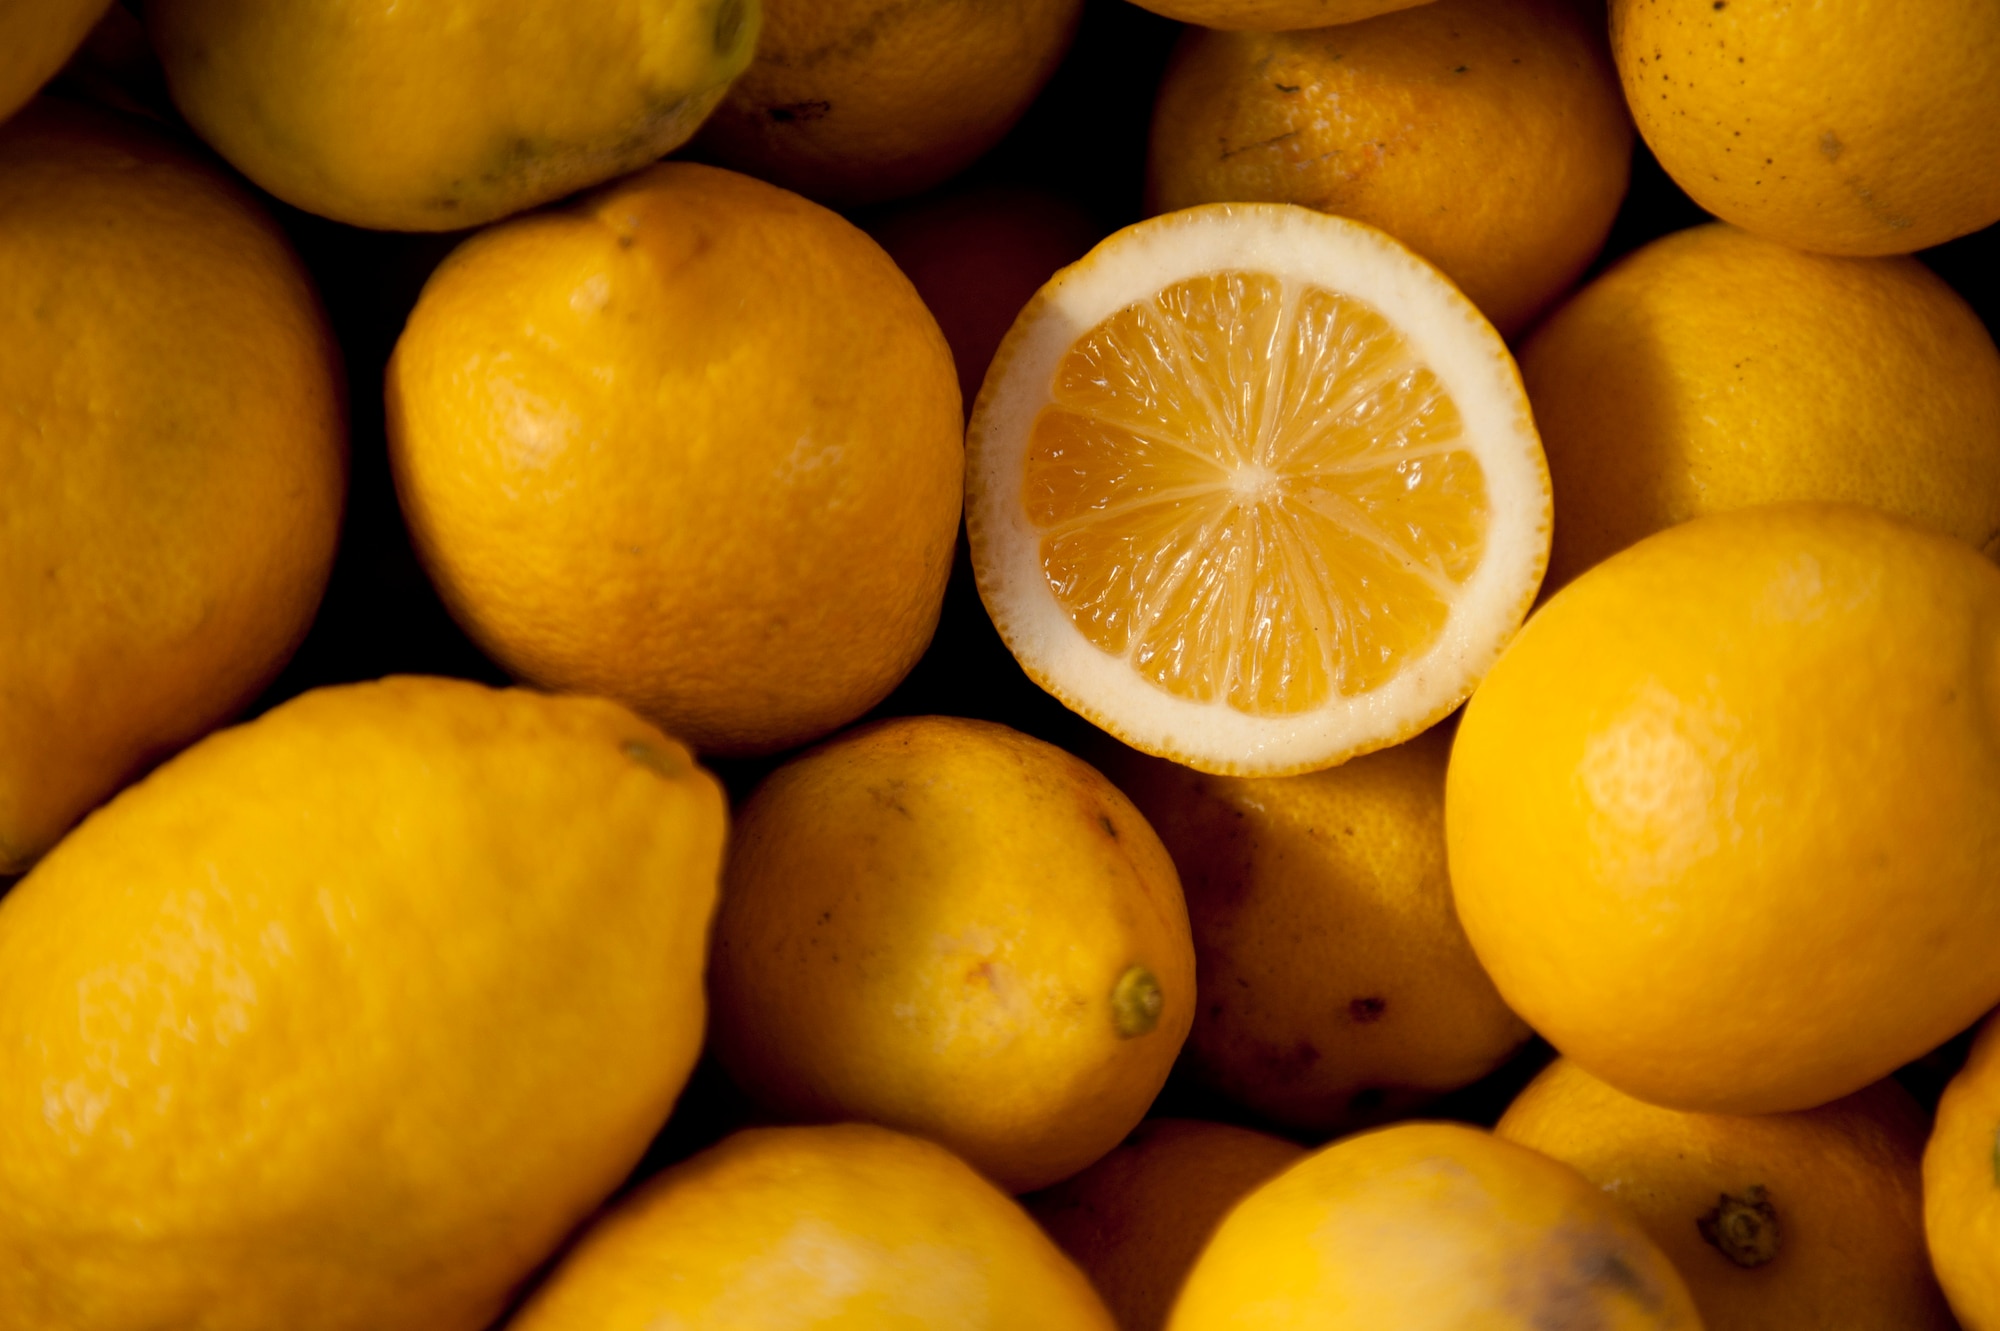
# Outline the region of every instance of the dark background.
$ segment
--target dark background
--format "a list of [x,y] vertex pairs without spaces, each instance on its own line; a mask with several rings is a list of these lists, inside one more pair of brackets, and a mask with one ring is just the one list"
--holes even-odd
[[[381,383],[388,355],[429,272],[465,236],[368,233],[272,204],[319,285],[347,360],[352,444],[351,488],[340,549],[320,614],[296,657],[254,707],[258,712],[309,688],[400,673],[435,673],[503,683],[507,677],[469,642],[446,614],[410,549],[389,477],[383,432]],[[998,147],[943,191],[979,184],[1029,185],[1062,194],[1088,209],[1105,234],[1139,218],[1147,133],[1154,91],[1180,27],[1121,0],[1088,0],[1073,49],[1029,113]],[[910,677],[871,715],[953,714],[998,720],[1072,749],[1088,749],[1094,732],[1022,675],[977,600],[962,540],[936,639]],[[1707,219],[1637,144],[1630,189],[1597,269],[1653,238]],[[640,1174],[705,1145],[745,1120],[747,1112],[719,1072],[704,1063]],[[1970,301],[1991,330],[2000,314],[2000,226],[1919,255]],[[1489,1123],[1551,1054],[1538,1040],[1499,1073],[1434,1107],[1437,1114]],[[1929,1105],[1964,1055],[1964,1037],[1899,1075]],[[1155,1111],[1243,1121],[1243,1114],[1176,1079]],[[713,763],[738,799],[778,760]],[[88,70],[71,69],[55,91],[90,93]],[[140,95],[147,105],[166,106],[163,88]]]

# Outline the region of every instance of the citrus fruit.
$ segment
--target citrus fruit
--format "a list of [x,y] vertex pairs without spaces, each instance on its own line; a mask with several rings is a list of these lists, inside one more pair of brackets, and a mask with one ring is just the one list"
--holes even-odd
[[1630,1095],[1671,1108],[1743,1115],[1809,1108],[1857,1091],[1959,1032],[2000,998],[2000,745],[1995,743],[1993,663],[2000,652],[2000,570],[1967,545],[1857,505],[1796,504],[1747,509],[1695,520],[1652,536],[1579,577],[1539,609],[1483,683],[1462,717],[1446,783],[1446,832],[1456,907],[1471,943],[1509,1005],[1582,1068]]
[[1446,863],[1443,791],[1451,734],[1445,726],[1328,771],[1278,778],[1221,778],[1141,756],[1106,768],[1160,834],[1180,873],[1195,944],[1199,1000],[1185,1058],[1202,1080],[1232,1100],[1293,1129],[1328,1133],[1407,1113],[1438,1094],[1468,1084],[1497,1066],[1530,1036],[1527,1027],[1506,1008],[1474,956],[1454,913]]
[[7,516],[0,524],[0,875],[24,869],[79,816],[143,767],[227,719],[271,681],[304,636],[329,575],[345,492],[344,389],[338,353],[306,273],[273,221],[232,181],[132,120],[51,100],[30,107],[0,129],[0,478],[5,477]]
[[296,207],[357,226],[432,232],[476,226],[644,166],[688,139],[751,59],[759,29],[759,0],[637,0],[577,7],[558,0],[507,0],[472,11],[444,4],[376,4],[367,0],[148,0],[146,16],[176,105],[197,132],[257,185]]
[[1148,1119],[1111,1153],[1074,1177],[1025,1200],[1030,1212],[1099,1289],[1123,1331],[1161,1331],[1183,1278],[1219,1222],[1241,1197],[1306,1154],[1302,1146],[1242,1127],[1189,1119]]
[[1174,868],[1156,836],[1118,790],[1088,765],[1052,746],[992,723],[929,716],[882,722],[839,737],[771,774],[739,811],[711,953],[712,1045],[729,1074],[767,1111],[790,1119],[868,1119],[942,1142],[1013,1192],[1042,1187],[1076,1172],[1115,1146],[1146,1112],[1181,1047],[1195,1002],[1192,949]]
[[932,1143],[866,1124],[744,1130],[649,1181],[590,1228],[510,1326],[516,1331],[735,1331],[789,1328],[864,1331],[950,1327],[967,1331],[1113,1331],[1113,1323],[1086,1280],[1015,1203],[961,1161]]
[[1166,1324],[1171,1331],[1241,1328],[1259,1331],[1370,1331],[1389,1326],[1411,1331],[1531,1331],[1589,1327],[1613,1331],[1674,1328],[1701,1329],[1686,1288],[1668,1260],[1629,1213],[1566,1166],[1474,1128],[1443,1123],[1407,1123],[1346,1138],[1305,1158],[1253,1192],[1230,1213],[1196,1263]]
[[1273,30],[1321,27],[1336,24],[1349,24],[1381,14],[1424,4],[1430,0],[1133,0],[1149,11],[1187,23],[1213,29],[1240,29]]
[[1913,258],[1855,259],[1810,254],[1716,223],[1676,233],[1637,250],[1577,294],[1541,326],[1521,349],[1520,362],[1554,481],[1556,517],[1547,584],[1551,589],[1649,533],[1702,514],[1785,500],[1841,500],[1884,508],[1979,545],[2000,535],[2000,355],[1979,317],[1952,289]]
[[512,221],[469,240],[432,275],[394,352],[386,383],[390,456],[411,538],[447,606],[476,643],[517,676],[546,688],[614,697],[700,748],[735,754],[788,748],[852,720],[886,695],[921,655],[935,627],[955,542],[962,470],[961,413],[949,349],[915,291],[876,244],[836,215],[776,187],[706,166],[668,163],[618,183],[568,209]]
[[1059,269],[1083,256],[1102,234],[1091,216],[1063,196],[1031,188],[988,184],[925,197],[881,216],[870,224],[870,233],[908,276],[936,318],[953,352],[964,404],[969,411],[995,350],[1023,305]]
[[1707,0],[1610,0],[1610,31],[1617,67],[1641,134],[1668,173],[1701,207],[1738,226],[1798,248],[1852,255],[1902,254],[1933,245],[2000,221],[2000,86],[1991,75],[2000,62],[2000,10],[1986,0],[1936,0],[1916,6],[1881,0],[1801,7]]
[[1162,81],[1152,123],[1147,194],[1155,211],[1213,202],[1257,200],[1300,204],[1376,225],[1441,268],[1504,334],[1512,335],[1577,280],[1601,248],[1627,188],[1633,134],[1604,41],[1601,15],[1588,16],[1574,0],[1436,0],[1361,23],[1304,32],[1187,31]]
[[1514,363],[1493,328],[1431,267],[1374,228],[1285,204],[1201,206],[1124,228],[1050,280],[1023,310],[996,354],[970,420],[965,514],[978,588],[999,632],[1030,677],[1078,713],[1140,750],[1221,774],[1275,775],[1321,768],[1413,735],[1457,706],[1521,621],[1541,576],[1548,542],[1548,476]]
[[1918,1104],[1893,1081],[1879,1082],[1850,1097],[1811,1110],[1764,1116],[1699,1115],[1651,1106],[1618,1092],[1566,1060],[1557,1060],[1522,1091],[1495,1128],[1497,1135],[1566,1162],[1629,1208],[1685,1278],[1708,1331],[1760,1331],[1774,1327],[1838,1327],[1855,1331],[1951,1331],[1954,1325],[1930,1269],[1922,1230],[1920,1160],[1928,1125]]
[[86,1330],[199,1325],[212,1331],[476,1331],[495,1320],[515,1286],[625,1177],[668,1112],[693,1062],[703,1029],[702,950],[714,899],[726,810],[719,788],[673,743],[617,705],[420,677],[313,691],[188,749],[89,818],[0,903],[0,1303],[8,1325]]
[[108,6],[108,0],[9,0],[0,6],[0,121],[4,121],[22,106],[53,76],[83,41]]
[[919,193],[963,169],[999,141],[1034,99],[1069,47],[1082,0],[920,0],[764,0],[764,30],[754,61],[719,106],[698,143],[720,162],[819,199],[848,206]]
[[1931,1263],[1958,1320],[1967,1331],[1993,1331],[2000,1326],[2000,1271],[1992,1260],[2000,1230],[2000,1040],[1999,1027],[1990,1017],[1978,1032],[1966,1063],[1944,1090],[1922,1162],[1924,1220]]

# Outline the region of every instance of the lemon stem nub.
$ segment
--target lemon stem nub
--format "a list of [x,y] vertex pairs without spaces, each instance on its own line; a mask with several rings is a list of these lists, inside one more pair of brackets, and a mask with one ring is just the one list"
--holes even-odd
[[1157,1025],[1164,1003],[1164,993],[1155,975],[1145,965],[1129,966],[1118,978],[1110,995],[1116,1031],[1121,1038],[1134,1038],[1151,1032]]
[[1697,1224],[1702,1237],[1736,1265],[1747,1269],[1764,1265],[1777,1257],[1780,1240],[1778,1216],[1763,1186],[1751,1186],[1741,1198],[1722,1193],[1717,1207],[1698,1219]]

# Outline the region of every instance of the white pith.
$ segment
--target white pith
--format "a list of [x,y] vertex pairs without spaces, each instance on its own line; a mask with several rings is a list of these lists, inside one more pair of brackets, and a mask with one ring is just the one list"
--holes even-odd
[[[1365,225],[1286,205],[1222,203],[1170,214],[1127,228],[1051,280],[1025,308],[996,355],[974,409],[968,436],[967,520],[979,590],[1004,640],[1031,676],[1074,709],[1131,744],[1208,770],[1248,774],[1310,770],[1401,739],[1462,701],[1517,628],[1545,568],[1551,512],[1546,467],[1514,362],[1496,332],[1441,274],[1392,239]],[[1290,286],[1318,286],[1363,301],[1386,316],[1455,402],[1464,426],[1461,447],[1483,467],[1491,514],[1482,561],[1457,591],[1443,630],[1431,648],[1378,688],[1293,715],[1253,715],[1218,701],[1194,702],[1167,692],[1085,638],[1048,586],[1039,558],[1040,535],[1020,497],[1026,454],[1035,417],[1048,402],[1058,365],[1075,342],[1110,315],[1186,278],[1232,270],[1268,273]],[[1272,482],[1254,466],[1239,468],[1228,484],[1248,498]]]

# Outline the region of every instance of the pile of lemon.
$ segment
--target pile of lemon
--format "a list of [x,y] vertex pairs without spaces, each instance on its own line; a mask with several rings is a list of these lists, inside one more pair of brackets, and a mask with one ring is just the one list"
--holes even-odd
[[[1961,1039],[2000,998],[2000,356],[1977,311],[1911,253],[2000,223],[2000,7],[1988,0],[1140,0],[1182,30],[1153,102],[1142,218],[1118,230],[1073,195],[951,180],[1008,136],[1105,0],[0,0],[0,875],[0,1331],[625,1331],[820,1328],[2000,1330],[2000,1031]],[[429,584],[504,687],[429,674],[274,689],[317,616],[350,513],[349,465],[380,459]],[[1076,722],[1038,737],[983,718],[906,714],[891,694],[931,650],[959,550],[962,601]],[[457,231],[385,360],[334,332],[295,235]],[[1634,131],[1707,220],[1599,264],[1630,186]]]

